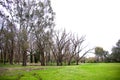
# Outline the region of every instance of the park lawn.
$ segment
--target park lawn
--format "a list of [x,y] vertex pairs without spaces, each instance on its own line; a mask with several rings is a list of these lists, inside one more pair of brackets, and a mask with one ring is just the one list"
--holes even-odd
[[[7,68],[9,69],[1,73],[0,71],[0,80],[120,80],[120,63],[86,63],[84,64],[68,66],[44,66],[46,67],[42,66],[30,66],[24,67],[18,66],[11,68],[13,67]],[[4,70],[4,67],[0,67],[1,68],[3,68]],[[5,68],[6,70],[7,69],[6,66]]]

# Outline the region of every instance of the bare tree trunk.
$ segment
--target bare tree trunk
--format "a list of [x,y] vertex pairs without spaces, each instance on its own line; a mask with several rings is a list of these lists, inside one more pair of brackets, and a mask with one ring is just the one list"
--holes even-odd
[[62,55],[59,55],[58,58],[59,66],[62,66]]
[[1,48],[1,56],[0,54],[1,58],[0,56],[1,60],[0,58],[1,61],[0,62],[3,63],[3,50]]
[[44,52],[43,51],[40,53],[41,57],[41,61],[40,59],[41,63],[41,66],[45,66],[45,61]]
[[0,63],[2,63],[2,51],[0,54]]
[[12,47],[10,55],[10,64],[13,65],[13,58],[14,52]]
[[3,54],[3,63],[6,64],[6,58],[7,54],[9,51],[7,42],[6,41],[3,51],[4,49]]
[[25,51],[23,51],[23,61],[22,66],[26,66],[27,64],[27,52]]
[[68,60],[68,65],[71,65],[71,60]]
[[71,65],[71,61],[74,56],[70,56],[68,60],[68,65]]
[[79,65],[79,60],[76,60],[76,65]]
[[4,56],[3,63],[6,64],[6,51],[5,49]]
[[18,56],[17,62],[19,63],[17,64],[20,64],[21,56],[20,52],[21,54],[20,47],[19,45],[18,53],[17,57]]
[[70,61],[69,63],[68,61],[68,65],[71,65]]
[[46,65],[49,65],[50,59],[50,53],[46,53]]
[[62,60],[60,58],[59,63],[60,63],[59,66],[62,66]]
[[31,50],[30,55],[30,63],[33,63],[33,54]]
[[59,66],[59,60],[58,59],[56,60],[57,66]]
[[57,56],[57,66],[60,66],[60,56],[61,55]]

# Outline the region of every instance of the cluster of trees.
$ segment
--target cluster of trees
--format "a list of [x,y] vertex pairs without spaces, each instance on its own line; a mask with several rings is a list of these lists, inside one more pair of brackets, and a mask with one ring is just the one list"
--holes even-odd
[[117,45],[112,48],[112,52],[110,56],[112,62],[120,62],[120,40],[117,40],[119,41],[115,44]]
[[[83,52],[83,51],[85,48],[83,45],[84,40],[85,42],[85,37],[83,36],[79,38],[80,37],[75,36],[71,33],[66,33],[66,31],[65,30],[61,31],[55,31],[54,29],[55,23],[54,25],[54,20],[55,14],[53,10],[52,9],[50,0],[1,0],[0,3],[0,8],[1,6],[0,13],[0,58],[0,62],[5,64],[8,62],[11,64],[18,63],[22,63],[23,66],[26,66],[28,61],[32,63],[34,62],[35,63],[40,62],[42,66],[48,65],[48,63],[53,62],[57,64],[57,65],[61,65],[64,63],[63,62],[69,65],[70,65],[73,60],[78,64],[78,63],[85,55],[86,54],[92,50],[92,49],[87,50]],[[78,54],[82,52],[83,55],[81,56]]]
[[120,40],[117,40],[119,41],[115,44],[117,45],[112,48],[112,52],[110,55],[108,51],[106,51],[101,47],[96,47],[95,49],[95,53],[96,57],[91,59],[93,60],[91,61],[98,62],[120,62]]
[[80,60],[83,62],[90,63],[105,62],[120,62],[120,40],[117,40],[119,41],[115,44],[117,45],[113,47],[111,51],[113,52],[110,53],[102,48],[103,47],[98,47],[98,46],[94,48],[94,52],[93,52],[95,55],[95,57],[90,57],[86,58],[88,57],[84,57]]
[[[65,30],[61,31],[57,30],[59,31],[54,30],[55,25],[54,20],[55,14],[53,10],[52,9],[50,0],[1,0],[0,3],[0,51],[0,63],[4,63],[5,65],[8,61],[11,64],[18,63],[22,63],[23,66],[27,66],[27,62],[35,63],[40,62],[42,66],[48,65],[50,63],[56,63],[56,65],[63,65],[63,63],[65,63],[70,66],[71,62],[76,62],[77,65],[81,59],[83,61],[86,59],[83,57],[94,49],[86,49],[85,50],[86,46],[84,46],[85,36],[78,37],[71,33],[66,33],[66,31]],[[115,61],[120,62],[120,39],[112,50],[112,54],[110,55],[109,56],[108,51],[102,50],[104,49],[100,47],[96,47],[95,50],[96,58],[96,62],[110,61]],[[82,53],[82,56],[80,56],[80,53]]]
[[108,61],[109,53],[109,52],[104,50],[102,47],[96,47],[95,50],[96,59],[95,62],[108,62],[109,60]]

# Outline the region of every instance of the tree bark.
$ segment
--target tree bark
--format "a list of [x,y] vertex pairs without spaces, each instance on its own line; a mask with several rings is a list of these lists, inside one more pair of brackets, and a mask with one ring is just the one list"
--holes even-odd
[[6,64],[6,52],[5,50],[4,55],[3,63]]
[[23,61],[22,66],[26,66],[27,64],[27,52],[25,50],[23,53]]
[[79,60],[76,60],[76,65],[79,65]]
[[72,65],[71,64],[72,57],[73,57],[75,56],[71,56],[68,60],[68,65]]
[[56,60],[57,66],[59,66],[59,60]]
[[30,63],[33,63],[33,55],[31,50],[30,55]]
[[0,57],[1,55],[0,59],[0,63],[3,63],[3,50],[1,48],[1,53]]
[[69,59],[68,64],[69,65],[71,65],[71,61]]
[[43,51],[40,53],[41,57],[41,61],[40,59],[41,63],[41,66],[45,66],[45,61],[44,52]]
[[50,59],[50,53],[46,53],[46,59],[45,57],[46,63],[46,65],[49,65]]
[[60,66],[62,66],[62,60],[61,59],[59,60]]
[[10,64],[13,65],[13,58],[14,52],[12,47],[10,55]]

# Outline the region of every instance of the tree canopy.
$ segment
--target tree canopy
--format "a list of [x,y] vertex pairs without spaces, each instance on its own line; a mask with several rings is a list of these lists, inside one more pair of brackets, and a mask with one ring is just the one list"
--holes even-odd
[[120,40],[117,40],[119,41],[115,44],[117,45],[113,47],[112,50],[111,59],[116,62],[120,62]]

